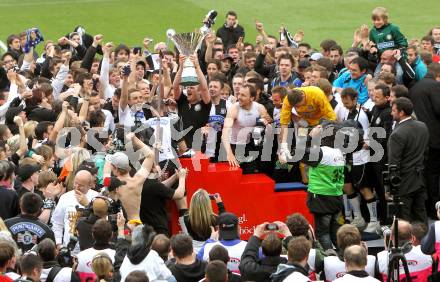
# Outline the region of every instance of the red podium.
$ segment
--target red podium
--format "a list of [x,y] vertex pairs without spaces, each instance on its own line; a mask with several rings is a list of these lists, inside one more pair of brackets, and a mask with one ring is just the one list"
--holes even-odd
[[[275,182],[270,178],[263,174],[251,174],[243,175],[241,168],[230,167],[228,163],[210,163],[208,158],[198,151],[192,158],[184,158],[180,159],[181,165],[189,170],[186,186],[188,205],[192,195],[197,189],[202,188],[206,190],[210,193],[220,193],[225,206],[226,210],[235,214],[238,216],[241,230],[241,239],[246,240],[253,234],[255,226],[265,221],[271,222],[279,220],[285,222],[287,216],[293,213],[298,212],[302,213],[312,225],[314,217],[310,214],[306,204],[307,193],[303,190],[299,190],[275,192]],[[177,219],[178,215],[175,205],[172,205],[172,234],[177,234],[180,230]]]

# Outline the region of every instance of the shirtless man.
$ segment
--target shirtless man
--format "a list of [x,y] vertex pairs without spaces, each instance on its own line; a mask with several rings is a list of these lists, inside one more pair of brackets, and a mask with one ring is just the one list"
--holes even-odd
[[141,196],[144,182],[151,172],[154,162],[154,152],[146,145],[133,134],[135,133],[128,133],[126,136],[127,140],[132,141],[134,147],[141,148],[142,152],[145,157],[141,169],[137,171],[135,175],[132,178],[129,173],[130,169],[129,160],[128,156],[122,152],[118,152],[112,155],[107,155],[104,170],[104,178],[110,176],[110,171],[120,180],[125,182],[126,184],[115,189],[115,191],[110,192],[110,196],[114,199],[119,199],[127,215],[127,219],[130,223],[137,224],[141,223],[139,214],[141,201]]

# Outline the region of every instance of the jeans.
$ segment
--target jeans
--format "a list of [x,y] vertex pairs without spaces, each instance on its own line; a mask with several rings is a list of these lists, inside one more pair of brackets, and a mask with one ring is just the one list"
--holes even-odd
[[338,216],[339,212],[334,214],[314,214],[314,219],[317,239],[321,244],[324,250],[333,249],[333,245],[337,247],[336,235],[337,231],[340,226],[338,222]]

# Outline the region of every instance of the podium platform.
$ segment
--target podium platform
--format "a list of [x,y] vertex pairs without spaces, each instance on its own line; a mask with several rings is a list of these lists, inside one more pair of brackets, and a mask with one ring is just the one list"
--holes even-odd
[[[306,205],[306,186],[299,183],[278,185],[277,190],[274,180],[263,174],[251,174],[243,175],[241,168],[230,167],[228,163],[223,162],[217,163],[210,163],[209,158],[198,151],[192,158],[181,158],[180,161],[183,167],[189,170],[186,185],[188,204],[194,192],[200,188],[207,190],[211,194],[219,192],[225,205],[226,210],[235,214],[238,216],[241,230],[241,239],[246,240],[253,234],[255,226],[265,221],[271,222],[279,220],[285,222],[287,216],[293,213],[298,212],[302,213],[313,226],[313,216],[310,214]],[[171,228],[172,234],[177,234],[180,230],[178,222],[178,214],[175,205],[172,205],[172,217]],[[213,207],[215,212],[217,212],[216,206],[213,200]]]

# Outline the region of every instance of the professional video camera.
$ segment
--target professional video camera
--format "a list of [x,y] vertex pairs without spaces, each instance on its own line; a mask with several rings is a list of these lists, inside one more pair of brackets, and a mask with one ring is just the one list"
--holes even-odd
[[392,201],[388,203],[387,213],[387,217],[390,218],[394,215],[399,216],[401,205],[400,200],[398,194],[398,189],[401,182],[401,177],[397,165],[387,165],[389,170],[382,172],[382,173],[385,192],[389,193],[392,197]]

